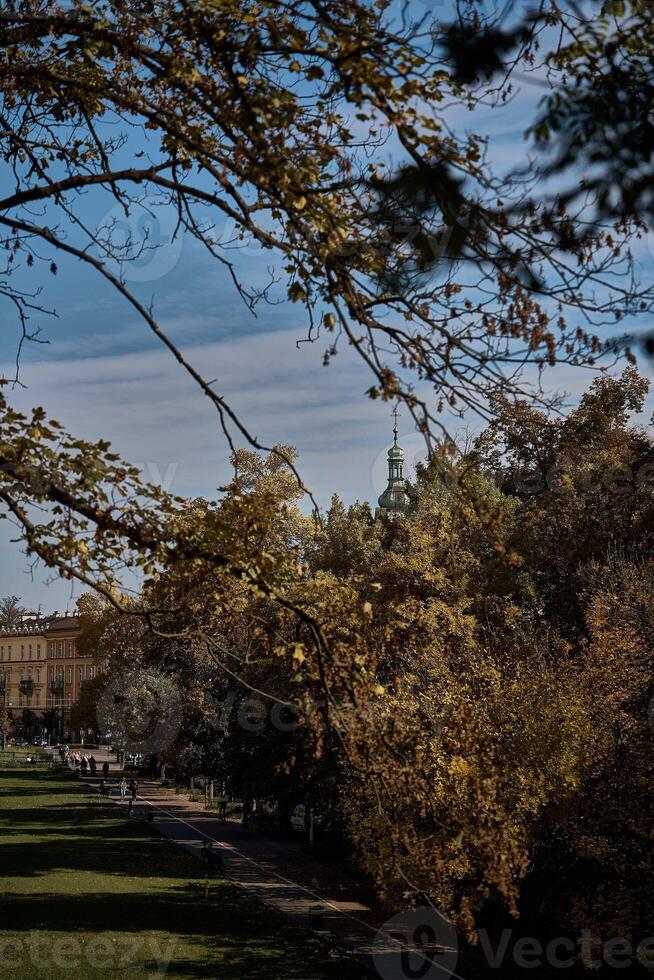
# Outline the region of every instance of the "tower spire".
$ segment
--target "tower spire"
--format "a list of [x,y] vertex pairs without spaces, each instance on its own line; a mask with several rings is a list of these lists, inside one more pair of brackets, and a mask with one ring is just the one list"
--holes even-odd
[[397,403],[391,413],[394,421],[393,432],[393,445],[388,452],[388,483],[385,491],[378,499],[379,507],[378,511],[384,512],[391,516],[398,513],[406,513],[410,505],[410,499],[407,493],[406,482],[403,476],[403,470],[404,452],[398,444],[398,419],[400,415]]
[[400,415],[397,404],[396,404],[392,413],[391,414],[394,419],[394,425],[393,429],[394,437],[394,446],[397,446],[398,427],[397,420]]

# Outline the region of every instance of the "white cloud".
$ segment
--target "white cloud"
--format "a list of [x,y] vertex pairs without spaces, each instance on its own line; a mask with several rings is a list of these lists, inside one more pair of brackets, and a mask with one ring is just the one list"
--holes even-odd
[[[208,379],[218,378],[217,389],[224,394],[254,435],[263,443],[284,442],[298,447],[303,477],[324,505],[335,491],[347,499],[375,497],[371,473],[377,452],[388,442],[391,428],[386,407],[370,402],[363,393],[370,379],[351,351],[344,350],[330,369],[321,366],[322,345],[296,347],[297,331],[285,331],[202,345],[188,350],[188,356]],[[145,467],[147,477],[156,479],[158,473],[175,493],[211,495],[230,475],[228,452],[214,407],[166,351],[155,350],[131,354],[34,362],[23,365],[22,380],[27,386],[8,393],[13,406],[24,411],[41,404],[73,433],[87,439],[109,438],[124,457]],[[52,595],[62,605],[70,587],[43,589],[44,573],[38,574],[33,585],[23,575],[24,563],[4,526],[0,531],[0,595],[11,591],[53,605]]]
[[[373,461],[390,436],[389,406],[371,402],[363,393],[372,380],[352,350],[344,346],[331,367],[322,367],[323,342],[297,347],[298,332],[289,330],[191,347],[186,353],[207,379],[216,379],[216,390],[224,394],[252,433],[263,443],[288,442],[300,450],[303,475],[324,503],[337,490],[348,499],[374,496],[371,474]],[[209,494],[229,475],[228,452],[214,407],[167,351],[160,349],[140,353],[34,362],[23,365],[21,377],[27,387],[9,393],[12,404],[23,411],[38,403],[81,438],[110,438],[118,452],[134,462],[156,464],[163,474],[170,467],[177,467],[173,491]]]
[[[302,475],[324,507],[335,491],[348,503],[356,498],[375,501],[385,478],[385,454],[391,435],[390,407],[364,396],[371,377],[352,349],[344,345],[330,367],[322,367],[323,342],[297,347],[298,331],[286,330],[209,343],[187,349],[187,356],[228,400],[255,437],[270,446],[278,441],[298,447]],[[8,393],[13,406],[24,411],[38,403],[76,435],[89,439],[108,438],[125,458],[144,467],[148,479],[160,477],[174,493],[211,496],[229,477],[228,451],[213,406],[166,350],[159,349],[137,353],[25,363],[21,379],[29,387]],[[41,583],[48,572],[38,573],[33,584],[22,574],[25,564],[5,524],[0,526],[0,595],[13,591],[45,606],[63,608],[70,593],[69,583],[45,589]],[[577,395],[591,383],[589,371],[554,371],[549,379]],[[412,461],[422,452],[419,438],[410,431],[406,413],[400,424],[407,457]]]

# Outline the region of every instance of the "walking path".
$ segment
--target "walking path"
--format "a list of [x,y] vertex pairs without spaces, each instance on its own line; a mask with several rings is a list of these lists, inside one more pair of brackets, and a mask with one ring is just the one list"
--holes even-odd
[[384,919],[359,897],[361,886],[342,877],[338,884],[331,880],[331,890],[321,880],[326,870],[324,866],[301,853],[301,845],[294,842],[271,840],[256,835],[234,820],[219,821],[216,814],[207,811],[151,782],[140,782],[136,805],[147,820],[151,811],[153,827],[198,857],[202,857],[203,849],[210,842],[222,861],[225,873],[237,884],[277,911],[294,919],[307,928],[314,926],[318,931],[333,935],[334,945],[369,962],[372,958],[372,943]]
[[[335,953],[340,952],[355,958],[373,975],[400,980],[416,973],[406,972],[405,954],[406,942],[399,942],[396,932],[384,923],[384,916],[365,887],[340,864],[328,865],[302,853],[302,845],[294,841],[271,840],[254,833],[235,820],[220,821],[215,813],[207,810],[155,782],[139,780],[139,791],[132,810],[133,815],[149,821],[156,830],[199,858],[203,857],[209,844],[214,854],[218,855],[227,876],[267,905],[328,939]],[[106,750],[93,750],[99,770],[106,759],[110,763],[111,801],[127,811],[128,803],[120,803],[118,784],[123,774],[116,765],[114,756]],[[100,772],[97,777],[83,777],[85,782],[98,786],[102,777]],[[417,952],[410,957],[428,967],[425,976],[432,977],[427,964]],[[449,969],[446,974],[438,971],[438,976],[459,976]],[[405,937],[414,949],[413,934]]]

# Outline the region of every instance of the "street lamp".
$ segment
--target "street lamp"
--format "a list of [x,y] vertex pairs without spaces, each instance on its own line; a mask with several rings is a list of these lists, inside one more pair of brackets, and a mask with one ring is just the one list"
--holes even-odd
[[[3,702],[3,708],[7,709],[6,708],[6,680],[4,678],[0,678],[0,694],[2,694]],[[3,727],[2,736],[2,746],[3,752],[6,748],[6,740],[7,736],[5,731]]]
[[50,690],[53,696],[53,707],[57,707],[56,701],[59,701],[61,709],[60,736],[60,741],[62,745],[64,741],[64,720],[65,710],[63,693],[64,687],[63,678],[53,680],[50,685]]

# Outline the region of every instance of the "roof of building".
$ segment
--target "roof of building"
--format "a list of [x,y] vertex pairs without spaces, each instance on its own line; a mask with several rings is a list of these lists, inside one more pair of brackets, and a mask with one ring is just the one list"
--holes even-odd
[[397,480],[394,486],[388,486],[378,499],[379,508],[390,511],[406,511],[411,503],[410,498],[406,492],[404,480]]
[[79,616],[66,614],[60,617],[56,612],[51,615],[25,620],[19,625],[8,630],[0,630],[0,637],[5,638],[12,637],[35,636],[53,633],[70,631],[79,629]]
[[62,631],[68,631],[79,628],[80,621],[78,615],[67,615],[60,617],[54,617],[50,620],[46,630],[46,632]]

